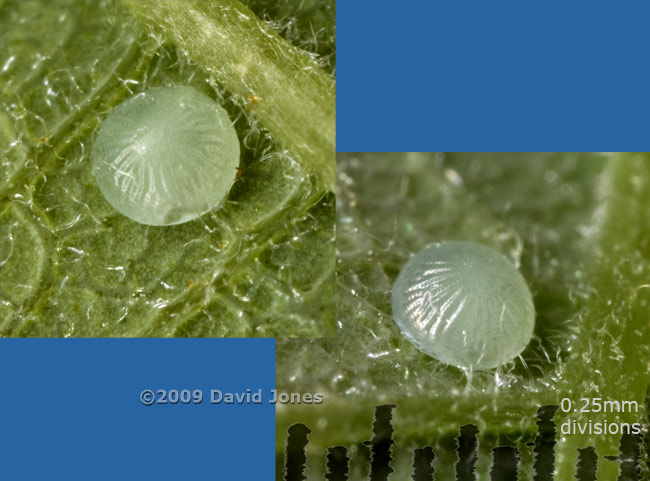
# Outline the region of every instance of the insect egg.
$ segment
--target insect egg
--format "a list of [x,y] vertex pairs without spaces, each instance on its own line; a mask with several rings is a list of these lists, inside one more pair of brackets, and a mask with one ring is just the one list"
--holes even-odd
[[511,262],[495,249],[468,242],[442,242],[429,246],[409,259],[399,274],[393,287],[391,301],[394,319],[406,338],[420,350],[444,363],[463,368],[490,369],[505,364],[521,353],[533,335],[535,312],[531,293],[523,277]]
[[192,87],[174,86],[149,89],[125,101],[113,109],[103,123],[92,149],[92,172],[103,195],[110,205],[122,214],[139,223],[158,226],[178,224],[192,220],[217,207],[223,201],[235,179],[240,154],[238,138],[226,111],[207,96]]

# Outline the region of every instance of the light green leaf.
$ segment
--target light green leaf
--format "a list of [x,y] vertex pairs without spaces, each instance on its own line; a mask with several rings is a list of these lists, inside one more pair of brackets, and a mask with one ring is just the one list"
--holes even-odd
[[248,107],[269,131],[330,189],[334,191],[335,153],[335,82],[309,55],[285,41],[271,30],[238,0],[220,0],[216,2],[205,0],[169,0],[163,1],[122,0],[134,13],[168,41],[187,51],[190,58],[210,71],[221,84],[232,93],[248,99]]
[[[324,180],[334,165],[333,155],[316,163],[304,162],[298,147],[310,139],[294,139],[286,129],[277,133],[239,91],[200,61],[211,61],[207,52],[196,58],[184,46],[140,23],[122,3],[111,1],[0,1],[0,336],[260,336],[317,337],[330,334],[334,320],[334,196]],[[100,124],[114,106],[132,95],[151,87],[174,84],[193,86],[222,104],[233,121],[242,147],[241,171],[223,207],[189,223],[168,227],[146,227],[119,215],[102,197],[90,172],[90,153]],[[334,89],[333,70],[327,73],[318,65],[327,67],[333,55],[334,10],[328,2],[306,2],[302,8],[268,10],[262,1],[250,5],[269,25],[250,14],[249,22],[220,46],[223,56],[243,51],[253,37],[257,43],[246,59],[252,73],[268,62],[263,36],[270,35],[272,48],[285,49],[309,62],[313,76]],[[164,21],[173,23],[175,33],[193,35],[179,13],[170,13]],[[210,23],[223,4],[203,5],[205,29],[218,29]],[[312,86],[294,80],[296,95],[310,95]],[[304,52],[296,46],[309,47],[312,36],[323,40],[315,52]],[[264,84],[269,91],[286,89],[275,77]],[[240,71],[240,83],[252,86],[255,81]],[[287,23],[301,27],[281,28],[282,38],[271,30]],[[294,107],[283,113],[293,120]],[[282,106],[276,107],[274,115],[283,115]],[[288,66],[282,61],[275,66],[280,70]]]
[[[487,480],[491,447],[512,443],[520,449],[523,474],[531,473],[533,458],[531,443],[536,433],[535,416],[539,406],[570,398],[576,406],[582,396],[639,403],[639,413],[577,414],[558,413],[554,419],[558,427],[569,418],[581,421],[642,422],[645,418],[644,398],[650,378],[650,321],[648,315],[650,264],[650,156],[646,154],[383,154],[340,154],[338,159],[337,260],[337,338],[306,343],[280,341],[277,356],[278,388],[287,391],[322,392],[326,400],[321,406],[284,406],[278,410],[277,444],[279,465],[283,463],[281,452],[288,425],[301,421],[313,429],[308,447],[310,479],[317,479],[327,447],[341,444],[354,449],[351,480],[364,479],[368,467],[360,443],[370,438],[373,407],[383,403],[395,403],[395,480],[409,477],[412,448],[431,444],[437,452],[437,480],[454,479],[455,443],[460,424],[478,425],[481,449],[478,472]],[[404,261],[428,244],[443,240],[469,240],[497,248],[518,265],[534,296],[536,311],[535,337],[518,362],[495,371],[467,374],[427,357],[405,340],[392,318],[390,300],[391,287]],[[618,454],[619,435],[560,435],[556,463],[559,481],[574,479],[577,448],[592,445],[601,456]],[[599,479],[615,479],[619,464],[601,458]]]

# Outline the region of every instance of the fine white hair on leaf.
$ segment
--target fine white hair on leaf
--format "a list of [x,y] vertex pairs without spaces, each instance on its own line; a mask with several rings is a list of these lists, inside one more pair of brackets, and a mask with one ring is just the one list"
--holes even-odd
[[183,86],[153,88],[128,99],[113,109],[103,123],[93,147],[92,157],[93,163],[92,170],[103,196],[117,211],[135,221],[147,225],[163,226],[183,223],[195,219],[219,206],[226,197],[235,178],[240,155],[239,140],[226,111],[206,95],[191,87]]
[[391,300],[394,319],[406,338],[420,350],[440,361],[460,368],[485,370],[500,366],[516,358],[528,344],[533,336],[535,312],[531,293],[524,278],[510,261],[498,251],[483,245],[467,242],[441,242],[429,246],[409,259],[399,274],[393,287]]

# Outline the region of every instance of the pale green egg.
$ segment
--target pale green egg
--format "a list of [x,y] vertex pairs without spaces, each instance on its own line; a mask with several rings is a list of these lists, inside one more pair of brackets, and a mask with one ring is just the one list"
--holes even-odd
[[103,123],[92,149],[92,172],[105,199],[120,213],[139,223],[158,226],[178,224],[192,220],[218,207],[226,197],[235,179],[240,154],[239,143],[234,127],[225,110],[210,98],[192,87],[174,86],[149,89],[125,101],[113,109]]
[[524,278],[510,261],[495,249],[468,242],[441,242],[429,246],[409,259],[399,274],[393,287],[391,300],[394,319],[406,338],[420,350],[444,363],[463,368],[479,369],[491,369],[507,363],[519,355],[532,339],[535,321],[535,311],[531,293]]

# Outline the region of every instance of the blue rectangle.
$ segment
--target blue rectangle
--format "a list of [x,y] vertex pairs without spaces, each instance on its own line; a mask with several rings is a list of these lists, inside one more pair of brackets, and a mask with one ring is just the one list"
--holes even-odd
[[[0,344],[0,414],[0,478],[31,481],[47,479],[84,480],[272,479],[274,475],[275,409],[268,401],[275,386],[275,345],[272,339],[1,339]],[[262,390],[264,401],[260,404],[211,402],[210,391],[241,393]],[[197,396],[192,401],[162,404],[160,390],[167,392],[167,402],[172,389],[181,392],[186,389]],[[144,404],[140,395],[150,389],[157,400],[152,406]],[[203,393],[202,402],[198,403],[198,391]]]
[[525,2],[510,0],[492,2],[465,0],[388,2],[363,0],[337,4],[337,151],[612,151],[647,150],[648,115],[650,108],[650,90],[647,85],[650,67],[646,60],[649,38],[650,2],[561,1]]

